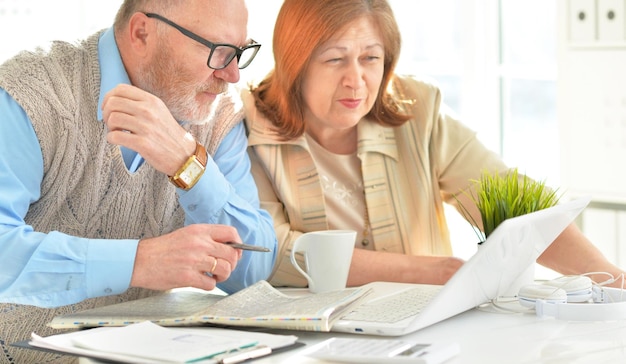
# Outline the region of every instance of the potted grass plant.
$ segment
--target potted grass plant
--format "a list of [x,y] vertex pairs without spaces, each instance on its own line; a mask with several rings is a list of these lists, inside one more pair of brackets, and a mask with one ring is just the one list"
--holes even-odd
[[[557,191],[546,186],[545,181],[537,181],[518,173],[516,168],[503,173],[495,173],[483,172],[479,180],[474,180],[475,186],[474,192],[467,192],[479,210],[482,221],[483,231],[479,229],[477,224],[459,200],[460,209],[467,220],[471,222],[479,240],[479,247],[500,224],[507,219],[534,212],[554,206],[558,203],[560,198],[557,194]],[[532,283],[535,278],[535,266],[531,265],[513,282],[499,293],[500,296],[507,297],[516,296],[520,287]]]
[[554,206],[558,203],[560,198],[557,194],[557,191],[546,186],[545,181],[536,181],[524,175],[520,176],[517,169],[513,169],[503,174],[484,171],[479,180],[474,180],[475,186],[475,192],[467,192],[477,207],[480,213],[483,227],[483,231],[479,230],[476,223],[463,205],[459,203],[462,213],[472,224],[479,237],[479,244],[483,242],[504,220],[537,211]]

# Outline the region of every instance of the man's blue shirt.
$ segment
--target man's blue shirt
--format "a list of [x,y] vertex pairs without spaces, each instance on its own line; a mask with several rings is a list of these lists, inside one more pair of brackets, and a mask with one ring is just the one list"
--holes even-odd
[[[129,288],[138,241],[130,239],[90,239],[72,236],[58,232],[43,233],[34,231],[24,220],[30,205],[40,198],[40,186],[43,179],[43,161],[39,143],[29,118],[21,107],[4,90],[0,89],[0,242],[0,301],[51,307],[78,302],[87,298],[121,293]],[[244,242],[269,247],[273,253],[263,253],[246,251],[228,280],[218,286],[229,294],[269,276],[274,263],[277,245],[271,217],[259,207],[257,188],[249,171],[250,163],[246,153],[247,141],[243,123],[239,123],[224,139],[213,157],[208,159],[206,170],[199,182],[190,191],[178,190],[179,201],[185,212],[185,224],[200,223],[223,224],[235,227]],[[100,98],[97,119],[102,120],[101,105],[104,95],[118,84],[130,83],[115,42],[113,31],[109,28],[101,37],[99,43],[99,58],[101,69]],[[132,150],[120,146],[127,168],[133,173],[143,162],[143,158]]]

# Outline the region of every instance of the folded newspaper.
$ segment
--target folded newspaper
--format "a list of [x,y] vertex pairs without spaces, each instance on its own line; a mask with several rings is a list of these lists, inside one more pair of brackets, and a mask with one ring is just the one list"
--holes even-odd
[[145,321],[150,321],[161,326],[196,326],[206,324],[213,324],[231,326],[248,326],[311,331],[329,331],[336,320],[349,312],[351,308],[359,304],[369,291],[362,288],[352,288],[330,292],[293,296],[282,293],[265,281],[260,281],[249,287],[229,296],[222,296],[206,292],[190,291],[175,291],[146,298],[72,313],[55,317],[48,325],[53,328],[77,328],[107,326],[124,326]]

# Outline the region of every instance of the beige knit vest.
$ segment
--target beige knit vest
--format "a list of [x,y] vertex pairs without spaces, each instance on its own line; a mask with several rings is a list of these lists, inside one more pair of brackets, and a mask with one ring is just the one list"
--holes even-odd
[[[25,221],[37,231],[46,233],[55,231],[83,238],[140,239],[162,235],[184,226],[184,211],[178,203],[175,189],[164,175],[145,163],[134,173],[130,173],[125,166],[118,146],[106,142],[106,126],[96,118],[100,85],[100,72],[98,60],[98,33],[79,44],[75,45],[61,42],[54,42],[49,50],[39,49],[35,52],[23,52],[0,66],[0,84],[24,109],[31,120],[42,150],[44,169],[44,176],[41,187],[41,198],[30,206]],[[11,343],[29,338],[32,331],[44,336],[60,332],[45,326],[56,315],[147,296],[156,292],[140,289],[130,289],[121,295],[93,298],[74,304],[53,309],[0,303],[0,363],[61,363],[74,362],[75,358],[10,347]],[[242,117],[241,104],[235,92],[220,97],[213,117],[217,119],[212,129],[207,126],[192,126],[189,131],[207,148],[210,155],[214,154],[222,139]]]

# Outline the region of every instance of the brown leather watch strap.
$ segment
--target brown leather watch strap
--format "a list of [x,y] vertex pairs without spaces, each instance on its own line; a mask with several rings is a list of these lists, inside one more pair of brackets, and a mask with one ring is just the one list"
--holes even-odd
[[196,149],[194,154],[200,163],[204,167],[206,167],[207,163],[207,158],[208,160],[207,153],[205,147],[198,142],[196,142]]

